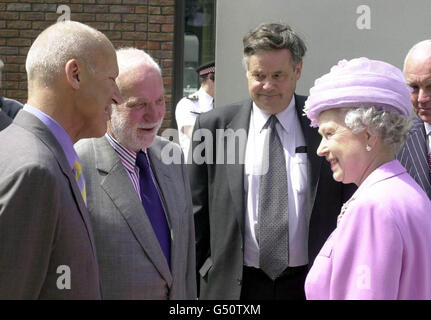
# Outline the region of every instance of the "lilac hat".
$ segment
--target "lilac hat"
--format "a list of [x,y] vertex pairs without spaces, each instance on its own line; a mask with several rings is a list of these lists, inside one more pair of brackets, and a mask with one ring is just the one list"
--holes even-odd
[[402,115],[408,117],[412,109],[410,98],[411,89],[406,83],[402,72],[397,68],[385,62],[368,59],[363,57],[350,60],[342,60],[336,65],[332,67],[329,73],[324,75],[316,80],[314,86],[310,90],[310,94],[305,103],[304,112],[311,121],[311,126],[318,126],[317,118],[322,111],[335,108],[363,105],[370,105],[379,106],[385,109],[390,109],[398,111]]

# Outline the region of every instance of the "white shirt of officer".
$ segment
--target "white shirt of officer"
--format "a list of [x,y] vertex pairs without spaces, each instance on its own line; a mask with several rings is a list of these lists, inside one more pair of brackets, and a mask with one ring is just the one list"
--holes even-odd
[[175,115],[178,129],[179,139],[180,145],[186,158],[187,158],[188,153],[191,141],[189,137],[183,132],[182,128],[186,126],[194,126],[197,116],[202,113],[212,110],[214,107],[213,101],[213,97],[210,95],[201,87],[198,91],[191,95],[187,97],[183,97],[178,103],[175,111]]

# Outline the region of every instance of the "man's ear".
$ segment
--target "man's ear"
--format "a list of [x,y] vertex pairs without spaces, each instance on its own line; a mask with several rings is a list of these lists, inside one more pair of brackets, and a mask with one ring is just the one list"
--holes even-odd
[[67,81],[73,89],[79,89],[80,87],[80,67],[77,60],[75,59],[72,59],[68,60],[65,66],[65,70],[66,76]]
[[296,67],[294,71],[295,72],[295,76],[297,81],[300,79],[302,72],[303,61],[301,60]]

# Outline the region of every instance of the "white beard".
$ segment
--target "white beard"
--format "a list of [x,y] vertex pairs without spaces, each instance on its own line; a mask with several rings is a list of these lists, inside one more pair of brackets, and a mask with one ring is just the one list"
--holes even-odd
[[137,152],[145,147],[139,138],[137,137],[136,132],[137,132],[136,128],[132,128],[128,127],[127,122],[127,118],[119,113],[120,112],[113,111],[111,115],[110,126],[112,132],[119,143]]

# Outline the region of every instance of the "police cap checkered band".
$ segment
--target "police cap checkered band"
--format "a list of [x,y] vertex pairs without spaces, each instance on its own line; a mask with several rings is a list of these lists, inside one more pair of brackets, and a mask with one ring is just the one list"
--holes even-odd
[[197,71],[201,77],[202,76],[211,73],[215,73],[215,63],[214,61],[210,61],[200,66],[196,69],[196,73]]

